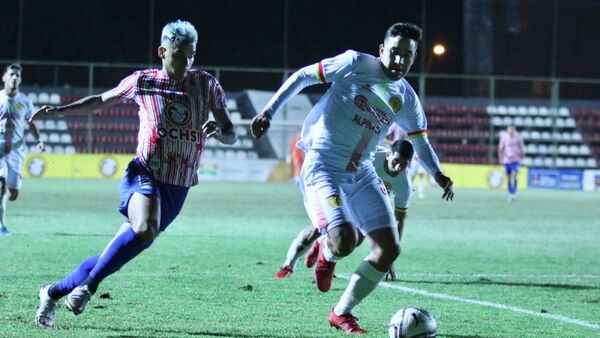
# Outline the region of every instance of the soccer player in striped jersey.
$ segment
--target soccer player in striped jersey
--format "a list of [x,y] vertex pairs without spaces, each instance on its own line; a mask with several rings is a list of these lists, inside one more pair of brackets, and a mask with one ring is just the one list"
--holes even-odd
[[[411,143],[406,140],[398,140],[389,146],[382,145],[378,148],[374,158],[373,164],[377,174],[386,188],[394,208],[395,223],[397,227],[400,240],[402,236],[406,214],[412,192],[411,182],[406,169],[414,153],[414,150]],[[285,260],[281,268],[275,275],[277,279],[290,277],[295,270],[299,258],[306,252],[305,262],[306,266],[310,268],[314,266],[318,257],[320,241],[314,241],[321,236],[318,228],[310,225],[302,230],[292,242],[290,246]],[[396,275],[395,270],[392,265],[385,279],[396,280]],[[364,239],[364,235],[361,231],[359,234],[359,244]],[[351,209],[347,211],[351,215]]]
[[[63,115],[68,116],[104,109],[122,100],[133,100],[138,105],[140,125],[136,155],[129,165],[121,184],[121,202],[118,210],[127,218],[115,236],[100,254],[87,258],[72,272],[54,284],[43,286],[39,293],[40,302],[35,321],[38,326],[53,326],[55,303],[64,295],[66,308],[77,315],[81,313],[102,280],[118,270],[150,245],[180,212],[189,189],[198,183],[197,171],[202,151],[207,138],[213,137],[225,144],[233,144],[238,140],[226,106],[225,94],[218,81],[207,72],[191,68],[196,53],[197,33],[193,25],[186,21],[180,20],[166,24],[162,31],[158,55],[162,61],[162,69],[149,69],[135,72],[124,79],[113,89],[101,94],[86,97],[74,103],[58,107],[42,107],[34,117]],[[209,121],[209,112],[213,114],[215,121]]]
[[7,200],[13,201],[17,199],[22,183],[22,166],[24,161],[25,145],[24,133],[26,123],[28,123],[29,129],[33,136],[38,142],[38,149],[44,152],[44,144],[35,125],[28,121],[34,112],[34,107],[28,97],[19,91],[21,80],[22,67],[18,64],[11,64],[5,68],[2,78],[4,85],[4,89],[0,91],[0,236],[8,236],[9,232],[5,222],[5,215]]
[[[453,199],[452,180],[443,174],[439,161],[427,138],[427,122],[417,95],[404,78],[414,61],[423,31],[413,24],[397,23],[389,28],[379,49],[379,57],[350,50],[342,54],[302,68],[290,76],[279,89],[260,114],[253,119],[251,131],[258,139],[268,130],[273,114],[305,87],[320,83],[331,83],[331,86],[311,111],[304,122],[301,142],[306,153],[302,171],[304,203],[312,223],[327,235],[326,244],[321,247],[315,268],[315,278],[318,289],[326,293],[330,288],[336,261],[350,254],[357,245],[358,235],[355,225],[365,234],[372,251],[354,272],[345,291],[337,305],[330,312],[328,321],[331,325],[348,333],[365,333],[350,311],[373,291],[386,274],[400,253],[399,236],[395,225],[393,212],[385,187],[377,175],[371,159],[391,124],[395,122],[407,132],[416,151],[429,172],[444,190],[442,198]],[[351,217],[345,210],[352,210]]]

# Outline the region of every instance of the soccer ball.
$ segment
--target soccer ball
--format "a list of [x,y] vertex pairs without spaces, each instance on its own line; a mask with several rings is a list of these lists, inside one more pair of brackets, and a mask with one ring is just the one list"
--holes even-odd
[[415,338],[419,337],[428,338],[432,338],[436,336],[437,330],[437,324],[432,315],[425,310],[415,306],[401,308],[392,318],[389,327],[389,338]]

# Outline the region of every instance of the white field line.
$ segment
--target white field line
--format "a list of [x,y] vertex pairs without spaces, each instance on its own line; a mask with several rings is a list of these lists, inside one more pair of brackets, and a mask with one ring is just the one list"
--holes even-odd
[[[425,290],[412,288],[385,282],[382,282],[378,285],[381,287],[394,289],[427,297],[434,298],[478,305],[499,309],[540,317],[551,319],[566,323],[577,325],[596,330],[600,330],[600,324],[593,323],[578,319],[574,319],[560,315],[555,314],[543,313],[513,306],[497,303],[488,302],[440,293],[436,293]],[[345,275],[337,275],[341,278],[349,280],[349,276]]]
[[415,276],[448,277],[486,277],[509,278],[521,277],[524,278],[554,278],[577,279],[579,278],[584,279],[600,279],[600,274],[514,274],[492,273],[472,273],[468,274],[452,273],[439,273],[403,272],[402,275],[405,276]]

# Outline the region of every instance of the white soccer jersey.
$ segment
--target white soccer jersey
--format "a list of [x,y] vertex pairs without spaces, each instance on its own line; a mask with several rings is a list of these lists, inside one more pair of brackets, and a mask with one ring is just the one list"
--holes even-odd
[[303,125],[302,144],[305,150],[319,153],[319,158],[337,168],[355,172],[359,166],[370,163],[377,146],[385,136],[389,127],[395,122],[408,132],[409,137],[426,136],[427,122],[417,95],[405,79],[394,81],[386,76],[378,59],[374,56],[350,50],[340,55],[322,61],[314,66],[320,82],[331,82],[332,86],[313,108]]
[[4,156],[12,151],[24,151],[24,138],[25,126],[27,122],[31,117],[34,111],[33,103],[23,94],[19,92],[15,97],[8,96],[5,90],[0,90],[0,156]]
[[390,175],[385,169],[386,161],[386,156],[390,150],[387,147],[379,146],[374,156],[373,164],[378,175],[383,182],[387,190],[394,193],[394,203],[397,208],[408,208],[411,194],[411,184],[408,175],[407,169],[401,171],[398,175],[394,176]]

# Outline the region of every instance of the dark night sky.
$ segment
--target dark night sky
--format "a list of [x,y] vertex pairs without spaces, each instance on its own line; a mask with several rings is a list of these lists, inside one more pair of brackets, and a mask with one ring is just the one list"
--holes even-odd
[[[215,65],[280,68],[284,66],[283,29],[284,0],[230,0],[208,1],[155,0],[154,30],[149,41],[150,19],[150,0],[51,0],[23,0],[24,6],[22,60],[46,60],[120,62],[147,64],[150,46],[153,63],[158,64],[155,50],[158,45],[160,30],[165,23],[178,18],[190,20],[196,27],[200,36],[196,65]],[[289,32],[288,67],[296,68],[351,49],[375,54],[384,33],[390,24],[400,21],[413,22],[425,28],[426,44],[430,47],[433,42],[444,41],[447,45],[447,55],[442,59],[435,59],[431,66],[430,72],[449,73],[463,73],[463,0],[427,0],[426,23],[421,20],[421,0],[289,0]],[[499,7],[506,3],[495,1],[494,74],[534,76],[550,76],[553,13],[551,0],[520,0],[517,8],[518,32],[507,32],[502,25],[506,16]],[[560,8],[557,57],[557,76],[600,78],[600,1],[584,0],[559,0]],[[18,10],[19,0],[1,0],[0,25],[3,36],[3,46],[0,50],[0,59],[11,60],[17,58]],[[421,71],[419,58],[412,69],[417,72]]]

